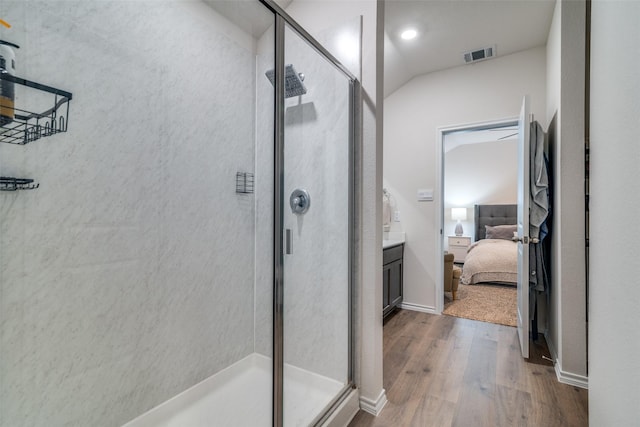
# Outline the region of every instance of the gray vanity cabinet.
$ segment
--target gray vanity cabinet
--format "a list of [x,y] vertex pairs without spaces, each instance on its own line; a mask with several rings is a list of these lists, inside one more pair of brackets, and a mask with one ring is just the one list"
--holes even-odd
[[395,310],[395,308],[401,304],[403,296],[403,256],[404,244],[399,245],[383,249],[383,318]]

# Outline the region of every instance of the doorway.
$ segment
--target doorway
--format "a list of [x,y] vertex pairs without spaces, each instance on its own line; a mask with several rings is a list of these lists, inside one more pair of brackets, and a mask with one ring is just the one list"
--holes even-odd
[[445,250],[454,253],[456,266],[463,268],[466,252],[477,239],[474,223],[474,204],[515,204],[517,197],[517,177],[518,169],[517,156],[518,118],[507,118],[498,120],[438,128],[436,159],[437,168],[437,187],[442,195],[436,202],[436,214],[440,232],[437,238],[437,249],[436,311],[441,314],[444,309],[444,283],[445,271],[441,257]]

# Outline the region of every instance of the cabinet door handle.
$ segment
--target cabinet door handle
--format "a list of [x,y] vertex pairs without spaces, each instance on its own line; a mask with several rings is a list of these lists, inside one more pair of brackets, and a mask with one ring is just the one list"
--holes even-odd
[[288,254],[292,254],[292,236],[291,229],[286,229],[285,232],[285,253]]

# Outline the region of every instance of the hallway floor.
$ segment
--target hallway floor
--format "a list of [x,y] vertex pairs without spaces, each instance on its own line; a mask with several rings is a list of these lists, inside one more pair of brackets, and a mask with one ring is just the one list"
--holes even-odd
[[384,374],[383,385],[386,391],[388,402],[379,417],[360,411],[351,423],[351,427],[386,426],[455,427],[540,426],[588,426],[588,390],[558,383],[552,363],[543,359],[542,355],[549,357],[549,352],[543,338],[530,346],[530,360],[521,358],[516,328],[447,316],[440,316],[412,311],[400,310],[388,320],[384,328]]

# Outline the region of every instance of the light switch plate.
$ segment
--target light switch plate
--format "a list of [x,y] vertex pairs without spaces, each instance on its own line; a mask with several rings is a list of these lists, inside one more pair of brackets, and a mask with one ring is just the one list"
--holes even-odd
[[417,192],[417,197],[418,201],[433,201],[433,189],[419,189]]

